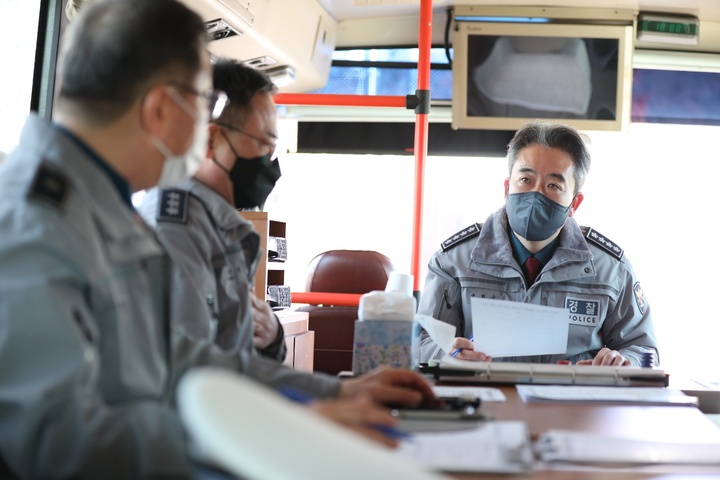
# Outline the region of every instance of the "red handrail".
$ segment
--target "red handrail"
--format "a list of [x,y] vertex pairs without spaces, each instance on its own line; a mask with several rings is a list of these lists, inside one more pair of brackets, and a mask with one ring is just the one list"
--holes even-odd
[[359,305],[361,294],[330,293],[314,292],[291,292],[291,300],[293,304],[299,303],[317,305],[347,306],[356,307]]
[[[423,194],[429,123],[428,113],[416,113],[414,152],[415,158],[415,179],[413,227],[411,261],[411,272],[414,277],[414,291],[419,292],[421,245]],[[276,94],[275,102],[279,104],[343,106],[407,107],[407,97],[397,96],[314,94],[294,94]],[[418,33],[418,79],[417,92],[427,92],[429,99],[430,79],[430,55],[432,39],[432,0],[421,0]],[[291,292],[292,303],[306,303],[336,305],[340,306],[339,301],[346,301],[345,306],[357,306],[361,295],[315,292]]]
[[406,104],[406,97],[402,96],[359,95],[331,94],[312,94],[290,93],[277,93],[274,98],[276,104],[293,105],[313,105],[336,106],[353,106],[376,107],[396,107],[405,108]]

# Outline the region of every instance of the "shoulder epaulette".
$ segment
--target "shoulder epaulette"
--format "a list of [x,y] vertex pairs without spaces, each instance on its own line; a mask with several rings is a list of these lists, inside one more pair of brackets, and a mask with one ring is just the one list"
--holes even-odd
[[582,227],[587,240],[618,259],[618,260],[622,259],[624,250],[605,236],[589,227]]
[[38,200],[58,209],[62,207],[66,199],[69,188],[70,182],[66,174],[57,168],[52,166],[44,161],[37,170],[35,176],[28,192],[28,197],[33,199]]
[[441,248],[444,252],[448,250],[456,245],[476,236],[480,233],[482,225],[477,223],[471,225],[456,233],[441,243]]
[[159,190],[158,208],[157,213],[157,221],[173,222],[178,223],[187,223],[189,194],[186,190],[171,188]]

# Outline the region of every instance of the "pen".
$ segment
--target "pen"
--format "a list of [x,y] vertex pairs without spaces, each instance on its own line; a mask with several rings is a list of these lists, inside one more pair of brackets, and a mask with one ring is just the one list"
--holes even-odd
[[[450,356],[454,358],[455,357],[464,349],[461,348],[457,348],[452,352]],[[473,335],[469,337],[468,340],[473,341],[474,339],[474,335]]]
[[[377,424],[370,424],[369,427],[391,438],[400,440],[410,438],[411,434],[402,430],[389,426]],[[298,403],[307,404],[313,400],[313,397],[304,392],[288,387],[284,387],[280,391],[285,397]]]

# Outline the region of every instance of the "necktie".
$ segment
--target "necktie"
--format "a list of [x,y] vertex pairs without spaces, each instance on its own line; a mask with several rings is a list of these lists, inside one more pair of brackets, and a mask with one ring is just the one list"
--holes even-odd
[[537,276],[540,272],[542,268],[540,261],[534,257],[530,257],[523,263],[523,271],[529,287],[533,284]]

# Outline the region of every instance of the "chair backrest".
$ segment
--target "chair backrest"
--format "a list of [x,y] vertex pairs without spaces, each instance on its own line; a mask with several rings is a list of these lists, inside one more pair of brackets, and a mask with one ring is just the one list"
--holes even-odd
[[393,263],[388,257],[381,253],[375,251],[359,250],[331,250],[320,254],[311,260],[307,268],[306,291],[311,292],[346,293],[364,294],[374,290],[383,290],[387,283],[390,272],[395,270]]
[[[331,250],[320,254],[311,260],[307,268],[306,291],[311,292],[364,294],[376,290],[384,290],[391,272],[395,269],[390,259],[380,252],[363,250]],[[343,371],[352,370],[352,357],[354,338],[354,324],[358,316],[357,307],[335,306],[324,304],[320,306],[312,305],[299,307],[298,311],[309,312],[309,329],[314,331],[314,370],[330,374],[336,374]]]

